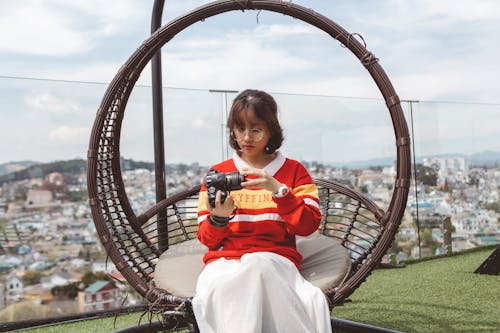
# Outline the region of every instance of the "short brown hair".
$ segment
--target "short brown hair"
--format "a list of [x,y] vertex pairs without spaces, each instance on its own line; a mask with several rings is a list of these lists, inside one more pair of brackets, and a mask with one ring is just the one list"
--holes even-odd
[[[266,153],[271,154],[281,147],[281,145],[284,139],[281,127],[278,120],[277,109],[277,105],[273,97],[266,92],[252,89],[247,89],[239,94],[233,101],[227,123],[227,127],[231,132],[235,126],[241,126],[242,122],[240,117],[241,111],[248,109],[253,109],[257,117],[266,123],[266,125],[270,133],[270,138],[266,146]],[[239,151],[241,149],[234,137],[231,134],[229,142],[232,148]]]

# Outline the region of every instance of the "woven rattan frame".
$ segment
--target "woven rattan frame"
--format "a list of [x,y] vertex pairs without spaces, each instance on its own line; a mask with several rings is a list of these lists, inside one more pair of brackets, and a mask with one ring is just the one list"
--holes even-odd
[[[177,207],[180,200],[196,195],[198,188],[194,188],[166,199],[140,216],[136,216],[130,205],[123,182],[120,165],[120,132],[127,101],[140,74],[156,52],[177,34],[194,23],[225,12],[240,10],[263,10],[281,13],[308,23],[327,33],[334,39],[339,41],[358,58],[376,83],[385,101],[392,120],[397,153],[396,179],[391,201],[385,211],[379,208],[361,194],[335,182],[324,180],[316,181],[322,192],[322,203],[324,218],[321,231],[326,235],[341,238],[353,254],[351,275],[337,288],[326,291],[331,307],[344,301],[366,278],[377,265],[390,246],[396,233],[406,205],[409,188],[411,167],[410,160],[410,141],[407,127],[399,99],[389,79],[373,54],[366,49],[364,44],[337,24],[324,16],[294,3],[275,0],[250,0],[244,1],[222,0],[209,3],[172,21],[156,31],[137,49],[121,68],[109,85],[100,105],[91,134],[88,153],[88,189],[90,206],[99,237],[109,256],[127,281],[151,304],[157,305],[163,309],[174,309],[186,300],[154,287],[151,282],[156,262],[161,253],[157,246],[158,234],[151,221],[158,210],[165,208],[171,213],[168,223],[169,227],[180,231],[182,236],[173,232],[174,237],[170,244],[193,237],[197,225],[182,223],[186,207],[180,212]],[[329,219],[334,215],[335,207],[343,207],[347,203],[355,207],[345,228],[335,229],[337,224]],[[328,198],[339,195],[345,197],[336,204]],[[366,217],[359,213],[362,209],[368,213]],[[362,234],[356,234],[360,229]]]

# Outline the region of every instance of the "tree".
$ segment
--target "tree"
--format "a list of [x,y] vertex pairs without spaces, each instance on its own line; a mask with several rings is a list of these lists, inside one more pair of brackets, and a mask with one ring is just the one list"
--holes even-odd
[[62,286],[56,286],[51,289],[51,294],[57,297],[65,297],[69,299],[73,299],[77,297],[79,290],[80,292],[79,286],[80,282],[75,282]]
[[68,191],[68,200],[72,202],[80,202],[86,200],[84,199],[88,197],[88,195],[86,191]]
[[438,241],[433,238],[431,229],[429,228],[423,228],[420,233],[421,243],[422,246],[430,248],[431,252],[435,254],[437,247],[438,249],[441,245]]
[[83,286],[87,287],[92,284],[98,280],[94,273],[90,272],[92,271],[87,271],[83,276],[81,279],[81,282],[85,285]]
[[494,202],[490,203],[487,203],[485,206],[485,207],[487,210],[491,210],[497,213],[500,213],[500,203],[498,202]]
[[422,165],[423,164],[417,164],[415,167],[416,175],[418,180],[424,185],[432,186],[436,186],[438,177],[437,175],[437,171],[435,168]]
[[43,275],[41,272],[34,270],[27,270],[22,278],[23,282],[25,286],[32,285],[40,283],[40,281]]
[[87,287],[95,282],[99,280],[103,280],[110,281],[114,283],[113,279],[106,273],[104,272],[98,272],[94,274],[93,272],[89,271],[87,271],[83,276],[81,280],[85,287]]
[[8,220],[4,218],[0,218],[0,229],[4,229],[7,224],[8,224]]
[[446,253],[451,255],[452,253],[452,234],[455,230],[455,228],[451,222],[451,218],[452,217],[448,216],[444,219],[443,224],[443,245],[445,252]]

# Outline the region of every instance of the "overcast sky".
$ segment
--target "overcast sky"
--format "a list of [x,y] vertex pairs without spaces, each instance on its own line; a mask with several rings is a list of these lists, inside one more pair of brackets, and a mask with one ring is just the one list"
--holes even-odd
[[[193,151],[203,164],[221,157],[206,156],[210,150],[220,150],[220,141],[214,140],[208,148],[200,145],[204,137],[216,137],[220,132],[220,123],[205,125],[219,116],[221,97],[208,93],[208,89],[241,90],[250,87],[271,91],[279,102],[282,122],[288,136],[288,150],[293,157],[310,159],[323,158],[331,154],[326,147],[336,141],[335,155],[340,159],[359,159],[392,156],[391,125],[387,120],[377,128],[377,120],[365,116],[368,108],[380,109],[380,93],[358,60],[337,42],[319,30],[295,19],[271,12],[237,11],[210,18],[183,31],[163,48],[163,86],[198,90],[172,89],[173,100],[165,103],[190,117],[167,131],[167,150],[173,151],[172,161],[193,160],[193,156],[182,156],[182,151]],[[102,1],[25,0],[21,1],[0,0],[0,163],[18,160],[48,161],[86,156],[89,135],[96,111],[106,87],[121,66],[149,35],[153,1],[138,0]],[[413,111],[423,111],[416,115],[417,147],[422,153],[459,152],[471,153],[480,142],[482,149],[500,150],[495,134],[500,134],[500,98],[498,92],[500,72],[500,1],[489,0],[407,0],[351,1],[297,0],[292,2],[313,9],[339,24],[348,31],[362,36],[369,50],[377,56],[401,99],[421,100]],[[150,111],[150,70],[147,66],[140,79],[125,118],[122,156],[151,160]],[[207,1],[165,1],[163,24],[203,4]],[[195,138],[197,149],[175,136],[191,131],[205,133]],[[388,140],[374,155],[367,144],[379,139]],[[345,153],[339,152],[344,145],[339,138],[359,138]],[[324,104],[335,105],[334,119],[328,119],[322,110]],[[297,97],[292,94],[308,95],[345,96],[336,98],[312,97]],[[340,137],[328,133],[328,128],[335,128]],[[364,99],[351,101],[343,97],[360,97]],[[311,131],[300,131],[305,123]],[[353,126],[358,121],[363,127]]]

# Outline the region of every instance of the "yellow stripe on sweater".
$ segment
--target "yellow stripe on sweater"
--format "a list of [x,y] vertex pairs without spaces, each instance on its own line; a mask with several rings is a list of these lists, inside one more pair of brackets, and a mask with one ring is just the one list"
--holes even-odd
[[[277,207],[276,203],[272,200],[272,194],[270,191],[262,189],[263,190],[259,190],[241,189],[243,190],[231,191],[230,194],[238,208],[249,209],[260,209],[275,208]],[[207,198],[208,196],[206,191],[201,191],[199,198],[199,211],[207,210]]]
[[292,193],[297,196],[309,196],[318,199],[319,197],[318,190],[315,184],[306,184],[297,187],[292,190]]
[[251,209],[260,209],[273,208],[277,207],[277,206],[272,199],[272,195],[271,191],[262,189],[260,190],[255,190],[243,189],[236,191],[232,192],[231,195],[235,201],[236,206],[240,208]]
[[[263,190],[259,190],[241,189],[243,190],[231,191],[230,194],[238,208],[249,209],[262,209],[273,208],[277,207],[277,206],[272,199],[272,194],[270,191],[262,189]],[[207,210],[207,196],[208,196],[206,191],[201,191],[199,198],[199,211]]]
[[[230,194],[235,202],[235,204],[238,208],[249,209],[260,209],[275,208],[277,207],[276,203],[272,200],[272,192],[263,189],[259,190],[241,189],[243,190],[232,191]],[[309,196],[313,198],[318,198],[318,192],[317,187],[313,184],[307,184],[296,187],[293,191],[294,195],[299,196]],[[207,191],[201,191],[199,198],[199,211],[207,210]]]

